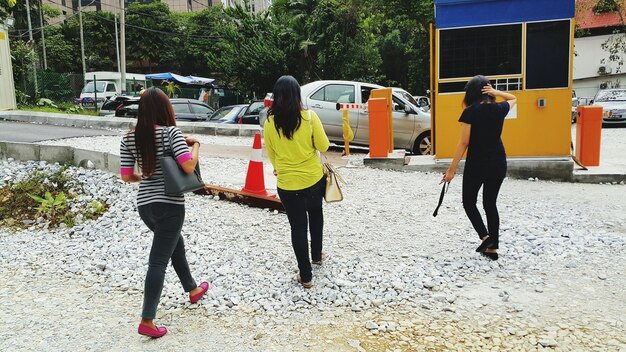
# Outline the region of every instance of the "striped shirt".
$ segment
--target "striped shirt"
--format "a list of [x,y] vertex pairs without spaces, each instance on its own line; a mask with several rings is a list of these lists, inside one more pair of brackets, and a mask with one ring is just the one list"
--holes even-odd
[[[137,206],[160,202],[161,203],[180,204],[184,204],[184,195],[174,196],[165,195],[165,189],[163,175],[159,159],[163,154],[164,150],[161,141],[162,132],[165,128],[164,138],[164,142],[166,150],[171,148],[171,153],[180,165],[181,164],[192,158],[182,133],[177,127],[171,126],[167,127],[163,126],[155,126],[156,163],[153,175],[149,176],[142,176],[137,197]],[[134,132],[130,132],[122,138],[120,149],[120,171],[121,175],[133,175],[136,162],[141,169],[141,156],[135,145],[135,136]]]

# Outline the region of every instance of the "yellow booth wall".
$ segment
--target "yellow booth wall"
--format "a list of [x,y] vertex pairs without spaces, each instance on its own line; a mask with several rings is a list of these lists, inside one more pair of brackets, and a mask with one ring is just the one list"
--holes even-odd
[[[571,119],[572,89],[562,89],[514,91],[509,92],[517,97],[518,106],[516,119],[505,119],[502,137],[506,152],[508,157],[545,157],[566,156],[570,154],[571,132]],[[436,97],[435,153],[436,159],[443,159],[452,158],[460,136],[460,124],[458,120],[463,110],[462,101],[464,93],[457,94],[441,94]],[[540,98],[546,99],[546,106],[542,108],[538,107],[538,102]]]

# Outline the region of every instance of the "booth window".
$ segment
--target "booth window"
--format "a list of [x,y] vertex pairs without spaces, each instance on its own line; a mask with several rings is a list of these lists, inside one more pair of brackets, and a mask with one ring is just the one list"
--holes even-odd
[[522,71],[522,25],[517,23],[512,25],[503,25],[444,30],[440,30],[440,50],[439,79],[449,79],[467,77],[472,77],[479,74],[487,76],[494,75],[520,75]]
[[527,48],[526,71],[525,80],[527,89],[565,88],[569,87],[570,33],[570,20],[535,23],[527,23]]

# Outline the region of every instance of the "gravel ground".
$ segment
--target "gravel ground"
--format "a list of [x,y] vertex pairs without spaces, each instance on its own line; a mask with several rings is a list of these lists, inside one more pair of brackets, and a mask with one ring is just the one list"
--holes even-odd
[[[85,222],[72,229],[11,231],[0,228],[0,350],[173,350],[209,346],[208,350],[381,350],[528,350],[551,348],[558,350],[625,350],[626,296],[626,210],[623,185],[587,185],[506,179],[499,202],[502,222],[500,260],[494,263],[473,252],[478,240],[460,205],[461,176],[453,182],[437,219],[430,216],[438,198],[439,174],[394,172],[362,168],[355,162],[340,171],[349,181],[344,202],[325,206],[325,251],[332,255],[329,261],[314,271],[314,288],[305,291],[294,280],[296,266],[289,238],[289,226],[285,215],[194,195],[188,196],[184,233],[189,261],[197,280],[209,280],[213,287],[199,305],[189,305],[172,269],[168,270],[157,322],[172,328],[170,335],[154,341],[136,335],[151,236],[138,217],[134,204],[136,185],[121,184],[117,176],[99,171],[70,168],[69,172],[83,181],[89,198],[107,197],[112,208],[98,220]],[[205,181],[227,185],[230,177],[245,168],[246,160],[208,158],[203,160]],[[44,163],[0,161],[0,184],[37,168],[55,168]]]
[[[97,151],[102,152],[106,152],[117,155],[120,153],[119,148],[120,138],[126,132],[120,131],[120,136],[114,136],[79,137],[38,142],[39,144],[50,145],[71,146],[77,148]],[[240,146],[252,146],[253,142],[253,137],[242,137],[214,136],[190,134],[188,135],[194,137],[204,145]]]

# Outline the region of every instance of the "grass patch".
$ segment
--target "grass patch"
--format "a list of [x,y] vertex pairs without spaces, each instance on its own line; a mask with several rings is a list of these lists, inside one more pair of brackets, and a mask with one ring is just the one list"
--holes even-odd
[[90,219],[96,219],[104,214],[108,208],[106,201],[93,201],[87,206],[81,206],[78,211],[73,211],[72,208],[78,195],[84,192],[82,185],[79,181],[68,177],[66,171],[68,167],[63,167],[55,172],[34,171],[25,179],[14,183],[10,182],[0,188],[0,225],[15,228],[27,228],[36,224],[45,227],[58,227],[61,223],[68,227],[73,227],[77,222],[77,218]]
[[72,106],[66,106],[62,104],[57,107],[45,106],[21,105],[18,106],[18,110],[26,111],[43,112],[53,113],[72,114],[87,115],[94,116],[98,116],[98,112],[91,109],[79,108],[81,109],[76,108],[73,104],[69,104]]

